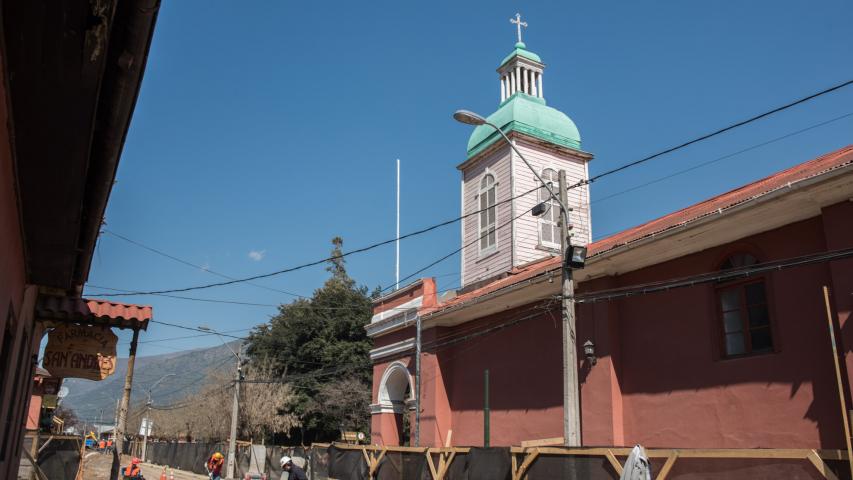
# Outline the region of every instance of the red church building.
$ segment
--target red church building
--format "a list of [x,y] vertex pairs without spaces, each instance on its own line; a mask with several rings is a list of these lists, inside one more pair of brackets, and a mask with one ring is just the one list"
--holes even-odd
[[[851,313],[853,306],[853,146],[849,146],[592,243],[588,184],[569,192],[574,243],[589,248],[585,268],[575,271],[581,444],[695,448],[846,448],[823,287],[830,289],[829,306],[842,356],[842,385],[849,407],[853,367]],[[563,436],[563,399],[560,238],[556,208],[520,156],[488,126],[478,126],[470,138],[467,159],[458,167],[462,176],[462,215],[481,211],[462,220],[462,289],[437,293],[434,280],[426,278],[376,300],[368,334],[374,339],[373,362],[372,443],[388,445],[413,444],[416,431],[422,446],[442,446],[452,429],[452,445],[478,446],[484,443],[484,371],[489,371],[490,443],[494,446],[519,445],[522,441]],[[545,182],[556,181],[556,172],[566,170],[570,186],[587,179],[591,154],[582,150],[578,130],[567,116],[546,105],[542,90],[543,62],[520,42],[500,66],[501,105],[488,119],[501,129]],[[530,209],[541,201],[552,206],[544,215],[532,216]],[[418,330],[420,326],[420,358],[416,358]]]

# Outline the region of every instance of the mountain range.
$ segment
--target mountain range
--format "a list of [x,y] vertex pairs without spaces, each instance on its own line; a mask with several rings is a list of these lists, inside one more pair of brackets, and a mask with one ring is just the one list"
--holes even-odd
[[[137,358],[135,362],[131,399],[131,407],[145,402],[150,388],[160,379],[170,374],[150,392],[153,405],[170,405],[197,391],[205,385],[205,380],[218,371],[233,372],[236,360],[226,344],[219,346]],[[121,397],[123,391],[128,362],[128,358],[118,358],[114,375],[100,381],[70,378],[64,380],[63,385],[68,388],[68,394],[62,401],[63,406],[73,409],[79,418],[85,422],[110,424],[114,422],[117,402]],[[229,347],[236,348],[236,343]]]

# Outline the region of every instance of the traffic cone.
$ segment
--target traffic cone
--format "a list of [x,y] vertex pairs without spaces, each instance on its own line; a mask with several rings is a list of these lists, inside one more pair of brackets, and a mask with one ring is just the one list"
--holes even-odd
[[173,468],[172,470],[170,467],[169,472],[170,470],[169,480],[175,480]]
[[160,477],[160,480],[168,480],[166,473],[166,467],[164,467]]

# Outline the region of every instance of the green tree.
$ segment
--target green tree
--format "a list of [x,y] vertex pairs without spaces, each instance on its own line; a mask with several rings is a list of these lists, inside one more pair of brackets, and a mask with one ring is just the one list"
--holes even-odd
[[[296,414],[302,426],[291,432],[283,432],[295,440],[305,443],[338,439],[342,430],[368,431],[369,425],[369,413],[367,409],[370,396],[371,368],[369,353],[372,343],[366,334],[365,326],[370,322],[372,311],[371,298],[366,287],[358,285],[347,273],[342,252],[343,240],[338,236],[332,239],[333,248],[327,271],[331,274],[322,287],[316,290],[310,298],[299,299],[289,304],[280,306],[278,314],[267,323],[257,328],[250,334],[248,353],[256,360],[267,362],[276,377],[291,386],[295,397],[285,413]],[[345,406],[340,405],[341,395],[349,395]]]

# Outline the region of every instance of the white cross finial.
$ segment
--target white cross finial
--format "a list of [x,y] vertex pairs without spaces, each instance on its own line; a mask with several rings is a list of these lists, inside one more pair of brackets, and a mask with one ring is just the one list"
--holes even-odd
[[526,28],[529,25],[525,22],[521,21],[521,17],[520,13],[516,13],[515,18],[509,21],[517,26],[517,30],[518,42],[521,43],[522,41],[522,32],[521,28],[524,27]]

